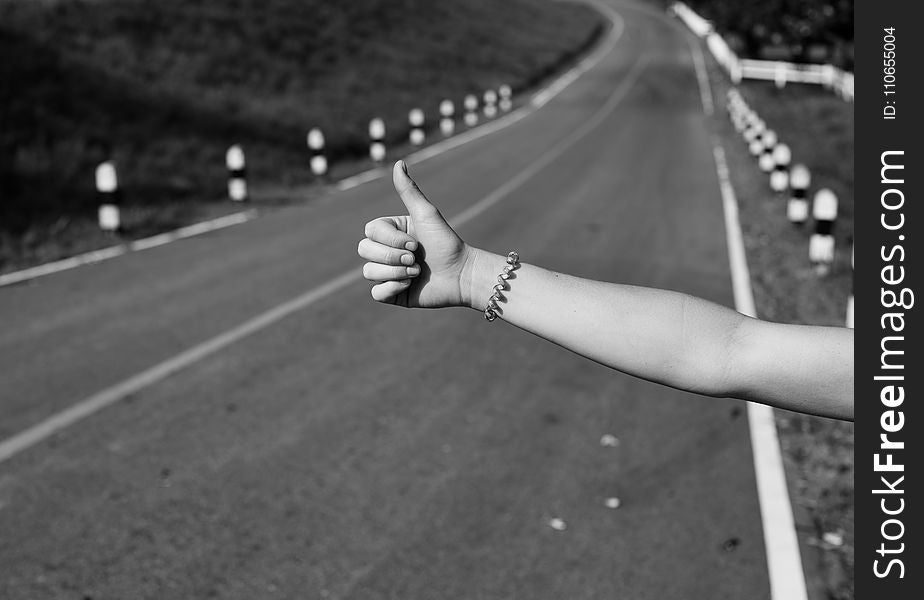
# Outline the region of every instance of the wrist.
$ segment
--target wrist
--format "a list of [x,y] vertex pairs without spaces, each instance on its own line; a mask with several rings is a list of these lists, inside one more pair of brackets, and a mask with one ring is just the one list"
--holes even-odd
[[462,299],[462,305],[479,311],[483,311],[494,290],[497,276],[506,264],[505,257],[472,247],[468,247],[466,260],[463,266],[460,282],[460,288]]

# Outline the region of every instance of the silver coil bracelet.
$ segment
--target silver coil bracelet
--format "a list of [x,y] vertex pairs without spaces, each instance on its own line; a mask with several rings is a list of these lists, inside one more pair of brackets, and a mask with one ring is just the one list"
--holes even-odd
[[510,273],[520,267],[519,256],[516,251],[510,251],[507,256],[505,265],[502,272],[497,276],[497,282],[493,287],[493,293],[488,302],[484,312],[485,319],[490,322],[497,318],[498,301],[503,297],[502,292],[508,289],[510,284],[506,281],[510,278]]

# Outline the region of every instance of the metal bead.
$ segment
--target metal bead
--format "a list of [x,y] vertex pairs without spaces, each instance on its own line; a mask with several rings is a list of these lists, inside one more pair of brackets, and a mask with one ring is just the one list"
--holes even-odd
[[519,266],[519,254],[515,251],[511,251],[507,256],[505,265],[502,272],[497,276],[497,282],[493,287],[494,292],[490,298],[484,312],[485,319],[490,322],[497,318],[498,301],[503,298],[501,291],[509,289],[509,285],[506,280],[510,278],[511,271],[516,270]]

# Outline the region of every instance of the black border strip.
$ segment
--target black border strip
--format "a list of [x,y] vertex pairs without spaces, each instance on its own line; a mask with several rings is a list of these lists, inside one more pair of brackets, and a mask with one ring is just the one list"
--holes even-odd
[[[924,108],[918,77],[924,58],[917,3],[898,0],[858,1],[855,10],[856,61],[855,140],[856,340],[856,474],[855,585],[857,598],[897,600],[921,596],[921,563],[913,557],[920,555],[918,517],[921,511],[919,497],[910,490],[921,488],[912,454],[922,454],[914,432],[921,432],[919,403],[924,362],[915,347],[924,343],[917,307],[913,306],[912,295],[922,290],[920,238],[924,233],[920,206],[922,202],[919,139],[923,131],[916,113]],[[895,87],[887,87],[890,77],[885,34],[891,26],[895,37]],[[903,465],[903,471],[876,469],[876,461]],[[887,162],[905,167],[881,172],[883,156],[888,151]],[[905,352],[884,355],[881,347],[885,338],[886,349]],[[882,449],[883,433],[895,446]],[[892,306],[893,294],[908,307]],[[904,377],[899,380],[876,380],[882,375]],[[905,368],[882,368],[883,357],[891,365]],[[898,387],[902,388],[905,397],[900,402]],[[883,197],[892,208],[883,209]]]

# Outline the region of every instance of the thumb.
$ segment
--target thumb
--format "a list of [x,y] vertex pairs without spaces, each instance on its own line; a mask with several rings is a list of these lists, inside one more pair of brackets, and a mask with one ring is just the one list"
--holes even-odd
[[415,181],[409,176],[406,163],[400,160],[395,163],[393,171],[393,182],[395,188],[413,220],[419,222],[429,220],[440,216],[438,210],[430,202],[419,188]]

